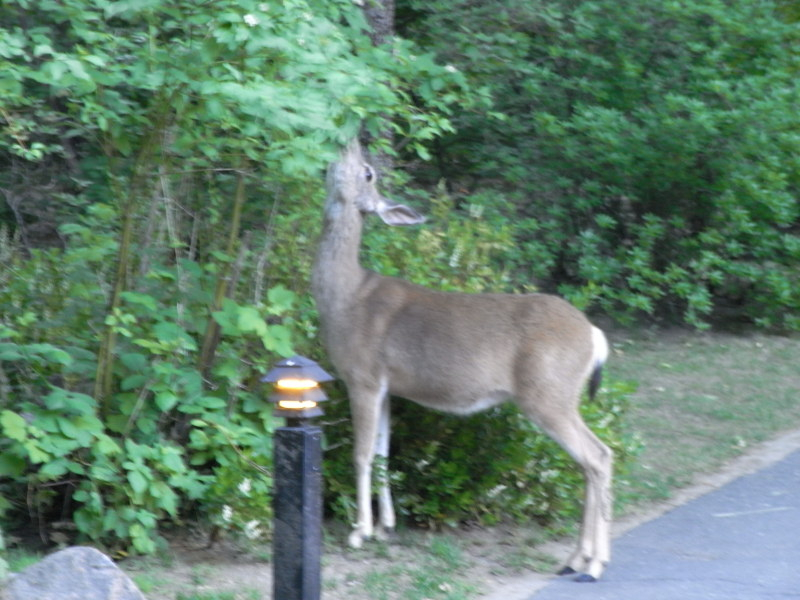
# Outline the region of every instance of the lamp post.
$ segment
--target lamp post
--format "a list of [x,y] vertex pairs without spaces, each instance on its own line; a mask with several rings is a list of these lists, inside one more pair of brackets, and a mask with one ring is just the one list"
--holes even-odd
[[325,413],[318,403],[328,399],[318,384],[334,379],[313,361],[304,357],[296,356],[280,361],[261,381],[274,384],[274,394],[268,399],[275,404],[274,415],[287,419],[287,425],[275,430],[273,451],[274,471],[273,593],[273,600],[319,600],[321,592],[320,559],[321,555],[322,487],[321,460],[321,429],[309,420]]

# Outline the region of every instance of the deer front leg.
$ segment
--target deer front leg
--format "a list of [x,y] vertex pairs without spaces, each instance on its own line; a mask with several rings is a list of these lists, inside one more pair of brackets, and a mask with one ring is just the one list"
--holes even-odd
[[373,536],[373,522],[371,500],[371,456],[367,458],[357,457],[355,461],[356,468],[357,506],[357,521],[348,539],[349,545],[354,548],[359,548],[363,545],[363,541]]
[[384,394],[379,412],[378,427],[376,443],[376,455],[382,459],[378,476],[378,492],[379,516],[381,527],[380,533],[384,534],[393,531],[396,524],[396,520],[391,493],[388,470],[388,466],[390,439],[390,402],[388,397]]
[[349,386],[354,438],[354,461],[356,474],[357,506],[357,521],[349,537],[349,546],[360,549],[364,540],[373,537],[372,492],[371,494],[372,465],[375,452],[381,401],[383,397],[382,390],[359,389]]

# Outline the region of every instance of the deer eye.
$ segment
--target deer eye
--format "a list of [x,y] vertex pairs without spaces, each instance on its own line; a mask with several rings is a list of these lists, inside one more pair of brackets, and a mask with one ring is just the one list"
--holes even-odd
[[375,175],[374,171],[370,165],[364,165],[365,171],[365,179],[367,182],[371,182],[375,179]]

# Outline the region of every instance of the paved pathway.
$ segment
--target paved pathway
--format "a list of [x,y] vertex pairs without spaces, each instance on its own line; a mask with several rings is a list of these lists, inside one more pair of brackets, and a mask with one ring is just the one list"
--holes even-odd
[[530,600],[774,600],[790,598],[800,599],[800,451],[796,451],[780,461],[757,472],[740,478],[621,536],[614,541],[612,561],[602,579],[595,584],[578,584],[565,577],[557,579],[533,595]]

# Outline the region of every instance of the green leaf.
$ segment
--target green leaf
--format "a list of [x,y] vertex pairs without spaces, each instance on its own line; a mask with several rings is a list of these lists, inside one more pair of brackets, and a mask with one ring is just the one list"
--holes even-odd
[[213,372],[216,377],[230,381],[238,381],[240,377],[240,360],[235,358],[231,358],[219,362],[219,363],[214,366]]
[[158,323],[154,326],[153,331],[158,340],[163,341],[181,341],[184,349],[196,350],[196,344],[189,334],[180,326],[173,322],[163,321]]
[[217,410],[225,408],[227,405],[226,401],[220,398],[213,396],[204,396],[195,401],[196,403],[205,408],[211,410]]
[[18,456],[10,454],[9,452],[0,453],[0,476],[14,478],[16,478],[23,474],[26,464],[25,460]]
[[240,330],[237,324],[238,318],[237,316],[238,306],[233,300],[227,298],[223,300],[222,310],[213,312],[212,316],[222,329],[223,334],[232,336],[236,336],[240,334]]
[[163,391],[165,392],[160,392],[155,395],[155,402],[158,407],[162,412],[166,412],[172,409],[178,402],[178,398],[173,392]]
[[63,457],[59,457],[49,461],[39,469],[39,474],[46,479],[55,479],[62,476],[68,472],[69,461]]
[[149,533],[141,524],[135,523],[128,529],[132,540],[134,549],[143,554],[152,554],[156,549],[155,542],[150,537]]
[[27,425],[25,419],[19,415],[9,410],[4,410],[0,415],[0,423],[6,436],[14,440],[21,442],[27,439],[27,432],[26,434]]
[[73,439],[78,439],[80,433],[77,427],[70,420],[66,419],[59,419],[59,426],[63,434],[67,437]]
[[298,295],[282,286],[276,286],[269,289],[267,294],[268,306],[268,313],[276,315],[283,314],[289,312],[294,306]]
[[51,459],[51,455],[41,449],[35,440],[30,440],[30,439],[23,442],[23,446],[26,450],[31,461],[36,464],[46,462]]
[[119,454],[123,451],[120,447],[112,438],[105,434],[101,434],[97,436],[97,443],[95,447],[99,452],[105,455]]
[[128,391],[139,388],[145,384],[148,380],[148,376],[141,374],[135,374],[127,377],[123,379],[120,383],[120,389],[123,391]]
[[163,481],[154,482],[151,492],[153,496],[159,498],[159,506],[168,512],[173,517],[177,515],[178,501],[178,495]]
[[134,352],[130,353],[124,353],[120,355],[120,360],[126,367],[132,371],[139,372],[146,370],[148,366],[148,359],[146,355],[141,353]]
[[25,355],[21,352],[21,348],[18,344],[5,342],[6,343],[0,343],[0,360],[5,361],[10,361],[19,360],[25,358]]
[[242,332],[251,333],[255,333],[261,337],[267,332],[267,324],[257,309],[251,306],[240,306],[238,309],[238,327]]
[[179,473],[185,470],[185,466],[180,452],[175,448],[166,447],[162,449],[162,459],[161,461],[164,467],[175,473]]
[[97,436],[103,433],[104,429],[103,422],[93,415],[91,414],[83,414],[76,417],[74,420],[75,425],[80,429],[92,435]]
[[158,308],[155,297],[146,294],[128,291],[121,294],[122,298],[128,302],[133,304],[137,304],[154,313],[157,311]]
[[142,494],[147,490],[148,486],[148,479],[138,470],[133,470],[128,472],[127,477],[133,491],[138,494]]
[[271,325],[262,337],[262,342],[266,350],[278,353],[283,356],[290,356],[293,352],[290,328],[282,325]]
[[28,352],[39,355],[51,362],[63,365],[67,365],[71,364],[72,360],[71,356],[65,351],[50,344],[32,344],[26,347]]
[[51,410],[80,415],[93,415],[96,408],[96,401],[89,395],[60,388],[54,388],[44,399],[45,405]]

